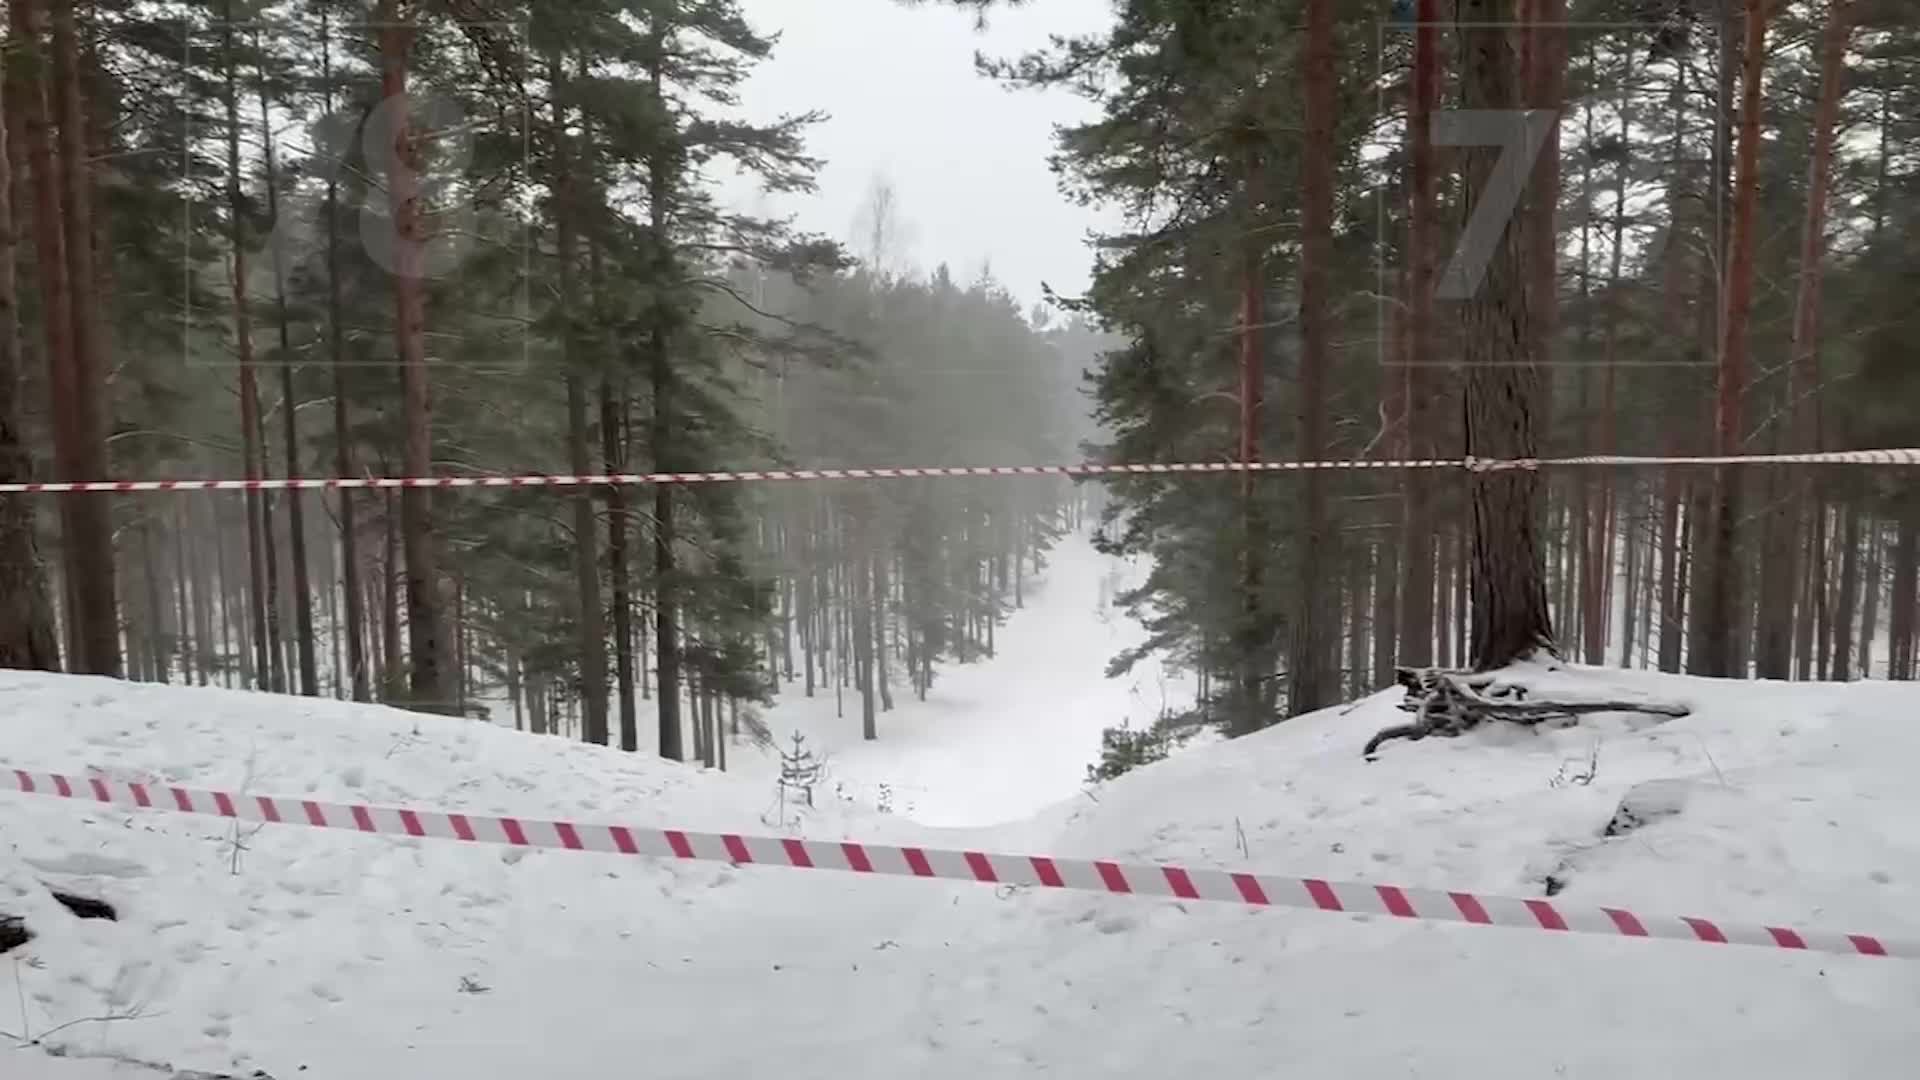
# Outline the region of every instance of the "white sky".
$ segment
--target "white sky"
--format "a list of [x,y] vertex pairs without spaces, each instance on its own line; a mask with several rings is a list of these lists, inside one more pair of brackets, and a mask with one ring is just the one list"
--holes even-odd
[[[830,117],[812,130],[808,152],[825,160],[816,196],[771,202],[768,212],[795,214],[799,227],[849,241],[856,216],[876,174],[894,183],[912,263],[925,271],[945,260],[959,280],[970,281],[989,260],[995,276],[1028,305],[1040,299],[1042,280],[1070,296],[1085,290],[1091,260],[1083,239],[1101,216],[1062,197],[1046,162],[1055,125],[1090,116],[1093,106],[1067,93],[1010,90],[975,73],[973,55],[1010,56],[1045,44],[1048,34],[1097,30],[1110,20],[1109,0],[1031,0],[1021,8],[994,10],[985,31],[976,32],[974,16],[934,3],[907,8],[896,0],[740,0],[756,29],[782,34],[773,57],[743,90],[743,106],[755,120],[820,108]],[[742,188],[740,203],[753,206],[753,193]]]

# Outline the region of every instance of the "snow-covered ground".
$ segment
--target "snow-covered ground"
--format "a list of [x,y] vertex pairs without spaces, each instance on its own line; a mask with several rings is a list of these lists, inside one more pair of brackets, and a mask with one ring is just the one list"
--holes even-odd
[[[878,716],[879,739],[863,741],[858,693],[849,692],[838,702],[831,688],[809,697],[790,683],[763,717],[781,749],[798,730],[807,746],[827,760],[823,796],[836,793],[870,807],[884,806],[927,825],[969,827],[1023,819],[1080,791],[1087,766],[1099,758],[1101,730],[1115,726],[1147,727],[1165,711],[1191,707],[1194,689],[1190,676],[1169,673],[1151,657],[1121,678],[1108,680],[1102,674],[1112,657],[1145,639],[1142,628],[1112,603],[1119,592],[1139,584],[1145,568],[1097,553],[1085,535],[1063,537],[1041,576],[1028,582],[1024,604],[997,633],[994,658],[939,670],[927,702],[917,701],[909,687],[895,689],[896,709]],[[772,784],[779,771],[778,754],[738,752],[729,767]]]
[[[768,1075],[795,1077],[1157,1076],[1214,1065],[1242,1074],[1360,1077],[1910,1077],[1920,1051],[1920,964],[867,877],[501,849],[207,820],[0,794],[0,910],[25,916],[40,937],[0,960],[0,1078],[27,1080],[156,1080],[164,1067],[287,1080]],[[1058,573],[1003,632],[999,674],[948,673],[926,706],[903,704],[871,747],[827,706],[812,728],[845,776],[900,785],[894,815],[835,798],[793,821],[799,834],[1149,860],[1536,896],[1551,874],[1569,902],[1920,937],[1920,790],[1908,775],[1920,750],[1920,686],[1745,684],[1582,669],[1526,673],[1536,686],[1683,701],[1695,714],[1665,724],[1611,715],[1539,734],[1502,730],[1388,746],[1371,765],[1358,752],[1372,731],[1397,719],[1393,693],[1178,756],[1087,794],[1079,786],[1091,739],[1133,695],[1067,663],[1108,630]],[[469,722],[309,700],[0,673],[0,764],[71,773],[93,768],[227,790],[651,825],[764,832],[777,827],[768,773],[712,773]],[[1614,839],[1601,830],[1628,796],[1677,811]],[[47,897],[48,885],[112,902],[120,921],[78,920]],[[908,788],[925,818],[1000,824],[946,831],[905,818]]]

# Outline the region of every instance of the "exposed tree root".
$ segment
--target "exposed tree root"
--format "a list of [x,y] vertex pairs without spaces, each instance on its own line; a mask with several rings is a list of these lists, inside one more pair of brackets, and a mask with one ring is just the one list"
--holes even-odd
[[1491,719],[1529,727],[1550,721],[1575,719],[1583,715],[1613,712],[1631,712],[1669,717],[1684,717],[1691,711],[1682,705],[1658,702],[1596,701],[1560,701],[1530,697],[1527,686],[1500,682],[1495,674],[1399,668],[1395,680],[1407,690],[1399,708],[1416,716],[1411,722],[1388,727],[1375,734],[1364,747],[1363,756],[1372,760],[1382,744],[1397,739],[1416,741],[1431,736],[1456,737]]

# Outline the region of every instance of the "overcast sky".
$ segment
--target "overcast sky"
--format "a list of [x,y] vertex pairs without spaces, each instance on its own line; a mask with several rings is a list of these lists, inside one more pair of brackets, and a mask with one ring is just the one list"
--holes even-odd
[[782,35],[774,54],[744,90],[742,103],[755,119],[819,108],[831,115],[811,133],[809,152],[825,160],[816,196],[772,202],[771,212],[794,212],[801,228],[850,241],[856,216],[876,174],[892,180],[911,245],[909,257],[922,271],[946,261],[959,279],[970,282],[989,259],[996,278],[1029,304],[1039,299],[1042,280],[1070,296],[1086,288],[1090,259],[1083,238],[1099,217],[1063,197],[1047,164],[1054,125],[1091,116],[1092,106],[1066,93],[1011,91],[975,73],[974,51],[1007,57],[1045,44],[1048,34],[1095,31],[1109,21],[1109,0],[1032,0],[1021,9],[995,11],[981,32],[972,16],[934,5],[907,7],[894,0],[740,0],[755,28]]

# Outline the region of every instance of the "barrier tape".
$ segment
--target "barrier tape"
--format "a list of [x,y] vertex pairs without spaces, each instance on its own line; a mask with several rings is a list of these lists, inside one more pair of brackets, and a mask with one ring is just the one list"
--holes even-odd
[[1468,457],[1453,459],[1282,461],[989,466],[833,468],[602,474],[542,474],[487,476],[262,478],[258,479],[197,479],[0,483],[0,494],[116,493],[434,488],[559,488],[887,479],[1040,476],[1092,477],[1134,475],[1260,473],[1348,470],[1459,470],[1483,472],[1569,467],[1635,467],[1688,465],[1920,465],[1920,448],[1734,456],[1661,456],[1595,455],[1557,458],[1493,459]]
[[259,796],[0,768],[0,790],[121,806],[268,823],[519,847],[951,880],[1387,916],[1398,918],[1637,938],[1649,938],[1886,958],[1920,959],[1920,942],[1862,934],[1739,924],[1694,917],[1641,914],[1618,908],[1569,906],[1548,900],[1174,866],[662,829],[491,816]]

